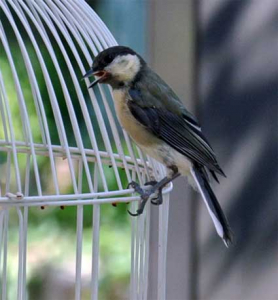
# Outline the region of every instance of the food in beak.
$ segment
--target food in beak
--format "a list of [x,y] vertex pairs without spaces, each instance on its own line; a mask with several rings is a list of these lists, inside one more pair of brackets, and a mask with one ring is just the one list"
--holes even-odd
[[106,77],[107,76],[107,72],[103,71],[96,71],[98,72],[94,72],[93,74],[96,78],[97,76],[96,80],[95,80],[89,85],[88,89],[94,87],[98,82],[102,82]]
[[92,88],[93,87],[99,82],[101,82],[106,79],[109,75],[109,73],[105,71],[99,71],[93,72],[92,68],[91,70],[90,70],[83,76],[83,80],[84,79],[88,77],[93,76],[97,77],[96,80],[95,80],[90,84],[88,88]]

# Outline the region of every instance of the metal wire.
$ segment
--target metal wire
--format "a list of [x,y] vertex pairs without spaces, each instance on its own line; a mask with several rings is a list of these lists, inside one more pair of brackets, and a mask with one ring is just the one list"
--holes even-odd
[[[127,181],[136,180],[142,185],[150,179],[162,179],[165,175],[165,170],[161,165],[142,154],[141,150],[134,146],[127,134],[121,131],[111,102],[112,96],[111,90],[98,86],[98,91],[86,90],[90,80],[80,81],[80,77],[91,64],[94,57],[104,49],[118,44],[103,22],[84,0],[55,0],[51,1],[11,0],[1,0],[0,5],[0,12],[8,22],[0,22],[1,55],[9,69],[10,75],[3,71],[0,63],[0,152],[6,159],[4,167],[0,164],[0,278],[1,300],[7,299],[8,294],[7,280],[9,251],[10,211],[15,210],[18,221],[17,300],[27,300],[27,281],[28,227],[29,207],[52,206],[77,206],[76,232],[75,299],[81,299],[82,291],[82,269],[84,205],[93,205],[92,233],[91,299],[98,299],[99,264],[100,254],[99,242],[100,236],[101,204],[115,202],[131,202],[131,209],[135,210],[140,197],[123,186],[123,177]],[[148,202],[144,215],[131,219],[131,236],[130,299],[148,299],[150,216],[150,205]],[[166,260],[169,195],[173,185],[170,185],[163,190],[164,202],[159,211],[159,229],[158,262],[157,279],[159,300],[165,299],[166,276]],[[58,172],[59,164],[62,158],[67,167],[73,192],[69,194],[64,191]],[[49,172],[48,179],[50,189],[45,190],[39,162],[43,157],[47,163]],[[117,187],[112,189],[108,179],[107,166],[111,166],[109,177],[114,176]],[[23,80],[28,82],[30,89],[29,95],[23,88]],[[25,76],[21,77],[17,59],[20,59]],[[14,91],[13,98],[8,90],[12,84]],[[42,79],[47,94],[42,93]],[[63,65],[57,55],[58,51],[63,59]],[[52,74],[51,72],[47,61],[51,60]],[[49,111],[53,116],[53,120],[49,120]],[[57,134],[52,133],[53,123]],[[82,131],[78,124],[84,124]],[[14,55],[14,46],[18,56]]]

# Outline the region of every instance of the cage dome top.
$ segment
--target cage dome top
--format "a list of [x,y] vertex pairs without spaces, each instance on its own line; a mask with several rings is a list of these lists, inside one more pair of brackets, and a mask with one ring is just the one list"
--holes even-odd
[[114,117],[114,112],[111,93],[108,87],[99,87],[94,90],[86,88],[90,82],[81,80],[82,76],[92,63],[94,57],[105,48],[116,45],[115,40],[105,25],[84,1],[68,0],[66,1],[1,1],[0,8],[1,21],[0,26],[1,53],[0,60],[0,159],[1,179],[2,191],[0,198],[2,204],[9,201],[5,195],[16,198],[13,203],[30,202],[30,206],[45,200],[49,202],[78,201],[115,201],[115,197],[122,201],[137,200],[138,196],[130,197],[131,190],[125,188],[128,182],[135,179],[142,183],[151,177],[162,177],[164,173],[163,167],[150,159],[145,159],[140,150],[133,145]]

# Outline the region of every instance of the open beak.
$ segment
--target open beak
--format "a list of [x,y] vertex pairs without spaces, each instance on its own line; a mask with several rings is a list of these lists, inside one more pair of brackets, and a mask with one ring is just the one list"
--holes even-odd
[[99,71],[93,72],[93,71],[91,68],[83,77],[84,80],[86,78],[92,76],[98,77],[89,85],[88,89],[94,87],[98,82],[102,83],[101,82],[107,78],[108,78],[109,74],[108,72],[101,70],[103,71]]

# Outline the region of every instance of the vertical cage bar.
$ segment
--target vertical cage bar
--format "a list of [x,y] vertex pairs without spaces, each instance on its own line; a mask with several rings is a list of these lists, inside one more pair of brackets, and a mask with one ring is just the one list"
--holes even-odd
[[[137,222],[136,218],[132,218],[131,221],[131,265],[130,284],[130,299],[132,300],[136,300],[137,297],[136,292],[136,275],[135,277],[136,271],[136,242],[137,238],[136,234]],[[137,203],[133,201],[131,204],[131,209],[132,211],[136,209],[137,205]],[[134,180],[136,179],[136,175],[135,171],[132,171],[132,180]]]
[[159,229],[158,250],[158,286],[157,290],[158,298],[162,300],[166,299],[166,262],[167,244],[168,222],[169,201],[168,200],[169,196],[164,194],[163,199],[164,204],[159,207]]
[[[2,254],[3,254],[2,250],[4,243],[4,229],[5,209],[4,211],[1,207],[0,209],[0,274],[1,274],[2,270]],[[1,287],[2,276],[0,275],[0,285]]]
[[4,218],[3,241],[3,259],[2,278],[2,300],[6,300],[7,298],[7,258],[8,240],[8,232],[9,214],[9,210],[7,209],[5,209],[4,214]]
[[20,208],[17,208],[17,212],[19,225],[18,224],[19,229],[18,231],[19,235],[18,240],[18,274],[17,293],[17,298],[18,300],[22,300],[23,296],[23,252],[24,254],[23,245],[23,234],[24,236],[23,227],[23,217],[22,212]]
[[[77,219],[76,240],[76,262],[75,283],[75,300],[80,300],[81,298],[81,284],[82,276],[81,278],[82,272],[82,253],[83,231],[83,205],[78,205],[77,208]],[[81,193],[82,189],[83,168],[83,164],[81,159],[79,159],[78,162],[78,192]]]
[[[98,298],[98,288],[99,266],[99,249],[100,227],[100,206],[99,204],[95,204],[94,206],[93,204],[93,218],[92,222],[93,226],[92,237],[92,264],[91,285],[91,300],[97,300]],[[98,189],[98,168],[96,164],[95,163],[94,170],[94,185],[97,192]]]
[[149,264],[149,251],[150,233],[150,220],[151,206],[150,201],[147,205],[146,218],[146,227],[145,246],[145,259],[144,276],[144,280],[143,284],[144,288],[143,298],[144,300],[148,300],[148,282]]
[[23,289],[22,296],[22,300],[26,300],[27,298],[26,276],[27,268],[26,269],[27,264],[27,241],[28,223],[28,214],[29,210],[27,206],[23,208],[23,264],[22,277],[23,275],[22,283]]
[[[148,205],[150,201],[147,202],[144,212],[139,218],[139,254],[140,252],[139,259],[139,272],[138,277],[139,295],[139,299],[142,300],[143,298],[144,291],[143,280],[144,273],[145,253],[145,235],[146,215],[147,205]],[[145,181],[145,177],[144,175],[142,179]]]

